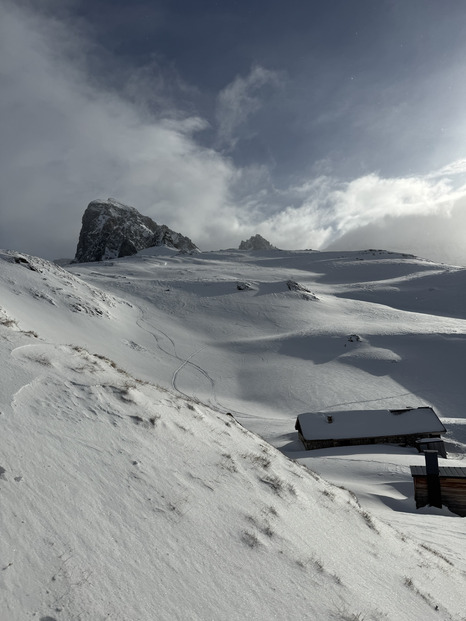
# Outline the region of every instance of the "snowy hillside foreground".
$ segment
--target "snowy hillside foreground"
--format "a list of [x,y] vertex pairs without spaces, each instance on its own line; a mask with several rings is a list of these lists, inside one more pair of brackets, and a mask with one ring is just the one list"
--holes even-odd
[[401,447],[350,447],[305,453],[299,445],[293,423],[298,412],[432,404],[448,429],[449,463],[462,463],[466,446],[464,403],[466,270],[388,253],[224,252],[188,256],[157,248],[113,262],[74,265],[65,270],[44,260],[13,252],[0,252],[0,346],[2,366],[0,400],[0,595],[2,620],[99,620],[374,619],[466,619],[466,521],[445,509],[415,510],[408,465],[424,463],[415,450]]

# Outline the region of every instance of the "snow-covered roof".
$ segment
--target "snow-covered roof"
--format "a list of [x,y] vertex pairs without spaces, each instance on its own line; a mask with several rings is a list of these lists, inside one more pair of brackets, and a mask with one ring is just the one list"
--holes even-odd
[[405,435],[420,433],[435,433],[446,432],[445,428],[431,407],[421,407],[395,410],[382,409],[376,410],[347,410],[331,412],[316,412],[299,414],[298,419],[302,435],[307,440],[343,439],[386,436]]
[[[439,477],[456,478],[466,478],[466,467],[439,467]],[[427,470],[425,466],[410,466],[412,476],[427,476]]]

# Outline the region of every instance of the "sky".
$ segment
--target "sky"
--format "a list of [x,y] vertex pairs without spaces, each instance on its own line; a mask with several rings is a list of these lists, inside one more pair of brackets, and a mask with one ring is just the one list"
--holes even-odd
[[84,211],[91,199],[113,197],[192,239],[203,250],[235,247],[257,232],[281,249],[351,249],[379,247],[413,253],[431,259],[466,265],[466,35],[466,4],[458,0],[302,0],[200,1],[164,0],[43,0],[0,0],[0,61],[2,84],[0,95],[0,246],[52,259],[74,256]]

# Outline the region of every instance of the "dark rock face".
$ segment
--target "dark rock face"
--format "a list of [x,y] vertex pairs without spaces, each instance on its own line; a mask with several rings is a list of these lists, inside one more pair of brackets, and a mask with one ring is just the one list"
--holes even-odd
[[194,243],[187,237],[173,231],[166,226],[156,224],[151,218],[142,215],[134,208],[120,203],[113,199],[92,201],[88,206],[83,216],[81,230],[74,262],[83,262],[98,261],[132,255],[145,248],[164,245],[177,249],[183,252],[190,252],[198,250]]
[[277,248],[274,246],[259,234],[255,235],[245,241],[241,241],[239,246],[239,250],[271,250]]

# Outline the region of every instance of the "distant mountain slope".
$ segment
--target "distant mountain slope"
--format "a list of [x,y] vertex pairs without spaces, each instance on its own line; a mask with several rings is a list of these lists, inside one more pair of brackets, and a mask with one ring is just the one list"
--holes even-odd
[[141,215],[134,207],[126,206],[113,199],[92,201],[88,206],[83,216],[81,230],[75,258],[75,262],[82,262],[97,261],[133,255],[138,251],[148,247],[166,245],[184,252],[191,252],[198,249],[189,238],[173,231],[166,226],[156,224],[151,218]]

